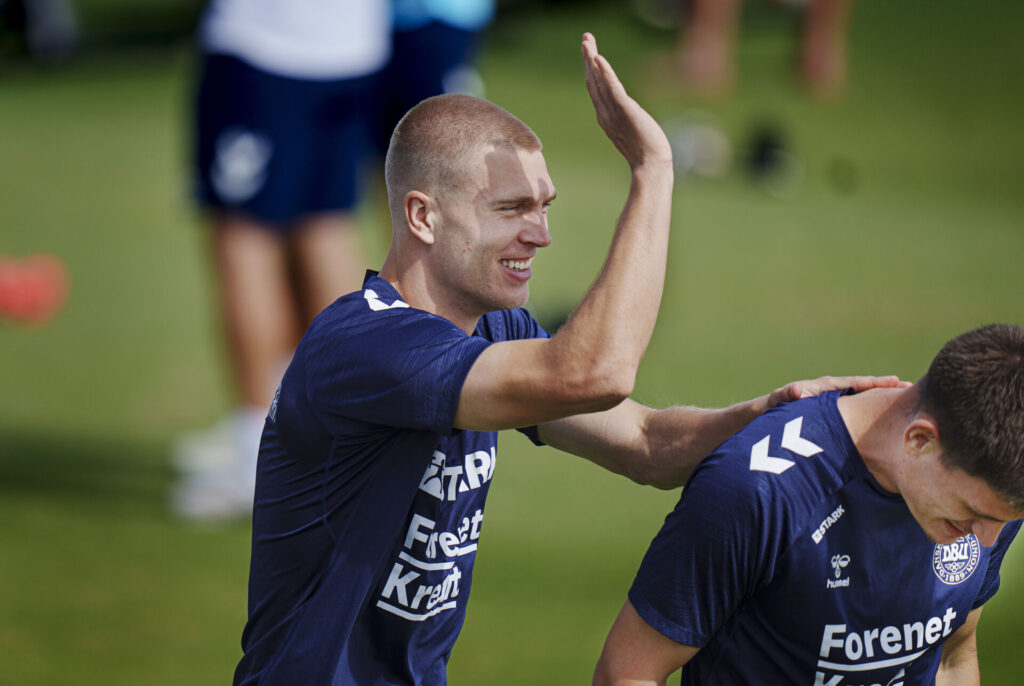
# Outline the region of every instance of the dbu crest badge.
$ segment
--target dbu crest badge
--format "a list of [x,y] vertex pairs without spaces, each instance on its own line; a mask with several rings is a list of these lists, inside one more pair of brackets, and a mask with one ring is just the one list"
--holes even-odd
[[933,570],[939,579],[947,585],[958,585],[970,577],[978,567],[981,549],[980,544],[975,536],[971,534],[960,538],[952,543],[944,545],[935,545],[932,563]]

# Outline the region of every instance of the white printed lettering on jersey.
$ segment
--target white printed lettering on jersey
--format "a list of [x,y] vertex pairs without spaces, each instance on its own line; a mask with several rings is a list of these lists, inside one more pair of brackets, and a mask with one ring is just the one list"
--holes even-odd
[[210,171],[210,178],[213,189],[220,199],[229,203],[242,203],[252,198],[263,186],[267,177],[267,167],[273,151],[272,144],[266,137],[244,129],[230,128],[217,137],[215,158]]
[[[749,467],[751,471],[764,471],[780,475],[795,464],[792,460],[768,455],[771,436],[770,434],[754,445],[751,450]],[[810,457],[821,452],[822,448],[801,436],[803,416],[788,421],[783,430],[781,447],[803,457]]]
[[946,585],[957,585],[967,580],[979,566],[981,547],[975,535],[971,534],[960,538],[952,543],[944,545],[936,545],[933,553],[932,568],[937,577]]
[[840,504],[826,519],[822,521],[818,528],[812,532],[811,537],[815,544],[818,544],[822,541],[825,534],[839,519],[845,512],[844,507]]
[[364,289],[364,298],[372,311],[380,311],[395,308],[409,308],[408,304],[399,299],[394,300],[391,304],[386,304],[380,300],[376,292],[371,289]]
[[465,456],[462,465],[446,466],[446,456],[439,451],[434,451],[431,462],[428,466],[421,481],[419,488],[440,500],[455,501],[458,494],[480,488],[492,478],[496,461],[495,447],[491,446],[490,452],[476,451]]
[[822,672],[816,672],[814,686],[904,686],[904,681],[906,674],[906,669],[902,668],[890,679],[884,685],[878,682],[868,684],[864,683],[860,684],[844,681],[844,675],[831,675],[831,677],[826,683],[825,678],[826,675]]
[[[454,559],[476,551],[483,517],[482,509],[478,509],[470,516],[464,517],[455,532],[435,530],[437,522],[417,514],[413,515],[397,561],[393,565],[377,604],[378,608],[411,621],[422,621],[443,611],[456,608],[462,574]],[[432,572],[443,572],[443,577],[438,581],[436,573],[430,581],[425,577]]]
[[845,588],[850,586],[850,577],[842,578],[843,571],[850,563],[851,559],[849,555],[841,554],[837,554],[832,556],[830,563],[834,571],[834,579],[830,578],[826,580],[826,588],[830,589],[841,588]]
[[879,626],[861,630],[850,629],[847,624],[826,624],[823,630],[817,666],[820,671],[816,673],[814,684],[853,686],[855,682],[848,682],[843,679],[855,678],[855,673],[901,667],[901,671],[890,679],[887,686],[896,686],[903,677],[902,667],[915,660],[954,631],[953,620],[958,616],[952,607],[948,607],[942,615],[899,625]]

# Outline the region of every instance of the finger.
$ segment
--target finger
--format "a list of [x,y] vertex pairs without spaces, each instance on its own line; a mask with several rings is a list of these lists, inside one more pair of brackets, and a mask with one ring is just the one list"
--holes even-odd
[[902,381],[897,375],[888,375],[886,376],[863,376],[843,377],[835,381],[844,383],[855,390],[860,391],[872,388],[905,388],[911,386],[912,382]]
[[595,37],[588,32],[583,35],[583,39],[581,47],[589,84],[589,78],[593,77],[594,85],[612,91],[614,95],[625,95],[625,90],[608,60],[599,53]]

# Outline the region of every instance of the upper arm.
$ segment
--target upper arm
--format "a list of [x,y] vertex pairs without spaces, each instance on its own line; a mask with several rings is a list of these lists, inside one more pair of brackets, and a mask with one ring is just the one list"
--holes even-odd
[[611,628],[595,671],[594,684],[600,686],[621,684],[634,686],[664,684],[669,676],[688,662],[698,652],[698,648],[678,643],[664,636],[644,621],[636,611],[628,599]]
[[969,613],[966,620],[943,644],[940,665],[936,675],[936,686],[968,686],[972,684],[980,684],[980,676],[977,651],[977,628],[983,607],[977,607]]
[[564,341],[557,337],[548,339],[543,338],[497,342],[491,345],[479,355],[470,369],[462,386],[454,424],[457,428],[480,430],[506,429],[539,424],[571,415],[608,409],[621,402],[632,390],[634,371],[614,369],[598,360],[578,358],[565,349]]

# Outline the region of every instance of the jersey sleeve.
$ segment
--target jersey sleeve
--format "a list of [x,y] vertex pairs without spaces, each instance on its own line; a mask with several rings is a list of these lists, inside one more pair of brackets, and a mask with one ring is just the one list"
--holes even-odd
[[766,491],[762,480],[732,471],[718,453],[701,464],[685,488],[677,505],[648,549],[629,593],[629,599],[641,617],[652,627],[673,641],[698,648],[703,648],[726,620],[768,577],[773,539],[769,509],[762,496]]
[[997,591],[1000,584],[1000,567],[1004,556],[1010,544],[1017,534],[1023,521],[1019,520],[1006,525],[1000,535],[990,555],[986,576],[973,606],[975,609],[985,604]]
[[444,435],[453,433],[452,423],[465,377],[478,356],[492,342],[481,336],[468,336],[449,321],[419,310],[404,308],[362,311],[357,301],[346,321],[339,317],[342,325],[315,332],[302,352],[307,355],[306,392],[314,409],[321,414],[336,415],[374,424],[413,429],[426,429]]
[[[548,338],[552,336],[524,309],[519,308],[510,310],[503,310],[492,313],[483,318],[480,325],[481,333],[493,341],[516,340],[532,338]],[[521,427],[516,430],[524,435],[536,446],[545,446],[539,437],[537,425]]]

